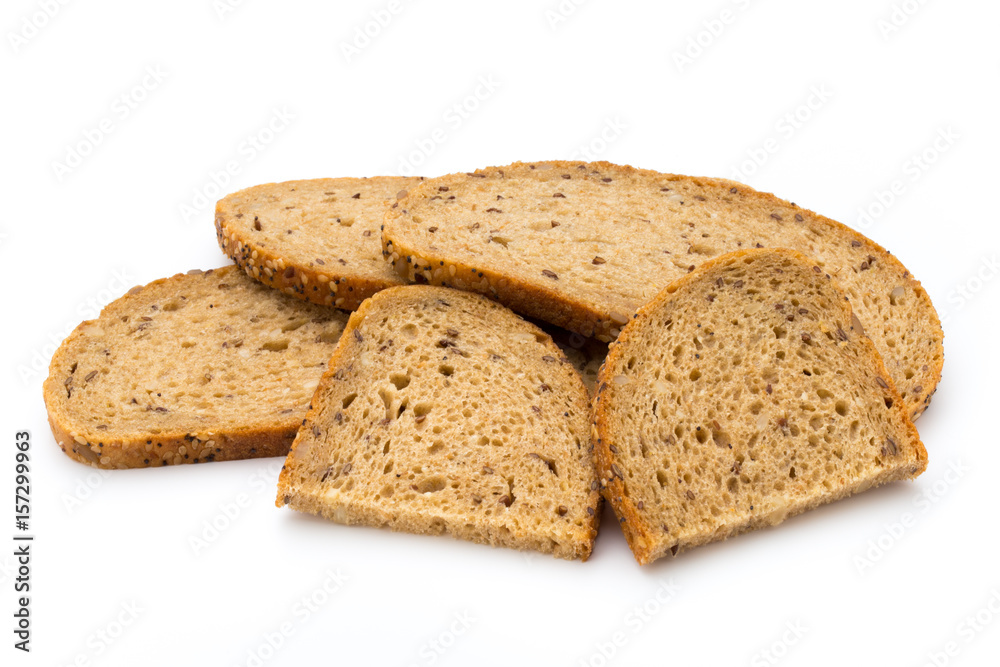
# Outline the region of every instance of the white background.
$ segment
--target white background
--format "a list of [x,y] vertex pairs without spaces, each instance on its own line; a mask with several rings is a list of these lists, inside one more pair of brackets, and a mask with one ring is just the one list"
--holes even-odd
[[[220,16],[221,2],[68,2],[47,19],[34,1],[8,0],[2,9],[0,163],[5,208],[0,220],[0,259],[4,268],[0,538],[11,545],[14,432],[29,428],[33,439],[33,653],[13,651],[12,546],[0,548],[0,663],[37,665],[470,664],[897,665],[994,664],[1000,651],[1000,576],[996,514],[997,432],[997,221],[998,89],[997,2],[894,0],[878,0],[817,3],[784,0],[690,3],[574,2],[540,2],[409,1],[355,54],[343,49],[390,2],[326,3],[245,1]],[[221,194],[270,180],[417,171],[427,176],[520,160],[584,157],[581,146],[601,159],[679,173],[733,177],[857,227],[898,255],[927,288],[946,323],[944,382],[918,427],[931,457],[924,476],[820,509],[781,525],[639,568],[608,514],[591,561],[583,564],[453,541],[334,525],[273,507],[278,459],[98,474],[59,453],[46,424],[40,386],[54,346],[72,327],[134,284],[227,262],[215,244],[212,207]],[[191,541],[242,497],[239,514],[197,554]],[[258,151],[246,143],[276,117],[291,115]],[[334,594],[322,591],[330,571],[346,580]],[[103,120],[110,132],[88,148]],[[232,161],[239,173],[220,176]]]

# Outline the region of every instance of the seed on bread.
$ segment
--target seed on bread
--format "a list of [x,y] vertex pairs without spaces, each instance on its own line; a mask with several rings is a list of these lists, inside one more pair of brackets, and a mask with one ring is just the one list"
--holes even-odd
[[[618,334],[610,313],[622,313],[626,320],[657,291],[713,257],[743,248],[790,247],[815,256],[814,273],[836,277],[848,294],[861,322],[871,323],[870,333],[913,413],[922,412],[939,379],[943,359],[941,326],[928,295],[899,261],[880,246],[836,222],[769,195],[729,181],[672,175],[605,163],[522,163],[436,178],[412,188],[399,208],[386,211],[382,242],[389,258],[414,257],[421,265],[445,262],[450,270],[427,274],[393,258],[396,271],[410,282],[418,279],[483,293],[527,315],[609,342]],[[518,197],[504,199],[502,242],[487,242],[471,229],[480,222],[496,228],[496,196],[516,189]],[[460,197],[453,204],[431,199],[442,186]],[[596,258],[615,260],[595,272]],[[437,228],[433,238],[423,232],[427,224]],[[479,264],[476,276],[469,268]]]
[[[537,550],[565,558],[587,558],[596,534],[599,498],[593,466],[587,391],[571,364],[557,362],[562,355],[549,336],[501,306],[481,296],[438,287],[414,286],[386,289],[367,300],[353,316],[315,395],[312,407],[281,472],[277,502],[342,523],[384,526],[408,532],[442,534],[494,545]],[[385,344],[400,335],[407,337],[407,346]],[[324,478],[327,468],[336,472]]]
[[96,320],[84,321],[60,346],[53,357],[44,387],[44,397],[55,439],[66,454],[83,463],[108,469],[283,455],[288,450],[315,387],[347,321],[347,314],[295,300],[248,278],[235,266],[220,269],[179,275],[137,288],[107,306]]
[[[379,233],[385,203],[396,195],[405,194],[400,185],[411,186],[421,182],[419,178],[377,177],[371,178],[320,179],[260,185],[228,195],[217,203],[215,223],[219,245],[249,276],[287,294],[322,305],[353,309],[365,298],[377,290],[403,283],[381,258]],[[347,293],[338,295],[335,286],[343,282]],[[327,253],[317,258],[317,248]]]
[[[813,263],[792,249],[744,250],[713,259],[686,278],[673,283],[639,311],[611,349],[598,378],[603,388],[595,398],[593,413],[598,476],[608,484],[604,494],[616,513],[636,558],[641,564],[694,546],[783,521],[786,517],[886,482],[915,477],[925,470],[927,455],[871,341],[864,336],[836,337],[852,318],[851,307],[837,286],[812,270]],[[792,336],[785,329],[786,317],[779,308],[760,308],[748,314],[747,301],[780,301],[808,311],[820,334]],[[746,290],[720,289],[737,277],[745,281]],[[672,446],[653,448],[647,445],[666,439]],[[714,292],[719,297],[711,303],[703,295]]]

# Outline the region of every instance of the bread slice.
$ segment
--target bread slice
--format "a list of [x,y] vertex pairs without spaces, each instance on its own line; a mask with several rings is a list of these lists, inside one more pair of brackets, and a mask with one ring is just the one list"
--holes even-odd
[[925,470],[927,456],[890,377],[870,340],[855,326],[849,301],[814,261],[787,248],[735,252],[711,260],[664,290],[625,327],[600,372],[598,392],[594,402],[594,435],[600,480],[637,560],[644,565],[662,556],[753,529],[781,523],[786,517],[889,481],[915,477]]
[[927,294],[901,263],[879,245],[839,223],[785,201],[732,181],[665,174],[602,162],[549,162],[512,165],[426,180],[387,210],[383,232],[384,252],[404,278],[486,293],[517,311],[610,342],[637,309],[674,280],[721,253],[757,247],[791,247],[812,256],[825,274],[834,275],[851,297],[857,314],[887,364],[914,418],[924,410],[939,380],[943,360],[941,324]]
[[588,558],[598,528],[600,497],[592,460],[588,397],[579,376],[546,334],[501,306],[481,296],[436,286],[395,287],[378,293],[353,314],[281,472],[276,505],[323,516],[337,523],[387,527],[412,533],[441,534],[492,545],[536,550],[565,558]]
[[347,320],[348,314],[295,300],[247,278],[235,265],[220,269],[181,274],[132,289],[128,294],[108,305],[97,319],[81,323],[55,352],[43,389],[53,435],[61,448],[75,460],[100,468],[126,468],[285,455]]
[[367,297],[384,288],[405,283],[381,258],[380,228],[386,202],[419,183],[422,178],[374,177],[303,180],[259,185],[228,195],[217,203],[215,222],[218,242],[223,251],[252,277],[283,292],[318,304],[353,310]]

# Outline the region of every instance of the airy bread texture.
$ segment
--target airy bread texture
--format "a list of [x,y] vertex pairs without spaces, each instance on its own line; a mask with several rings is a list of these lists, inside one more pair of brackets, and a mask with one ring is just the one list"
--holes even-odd
[[105,308],[98,319],[82,322],[55,352],[43,389],[53,435],[61,448],[73,459],[100,468],[127,468],[284,455],[288,451],[312,395],[346,324],[348,314],[295,300],[249,279],[233,265],[222,269],[190,272],[137,287]]
[[783,521],[786,517],[889,481],[915,477],[926,468],[927,454],[886,369],[870,340],[856,328],[849,301],[814,261],[792,250],[769,249],[734,252],[710,261],[664,290],[625,327],[601,370],[594,406],[594,435],[598,468],[604,493],[618,517],[636,559],[643,565],[670,553]]
[[277,503],[343,523],[379,526],[412,533],[441,534],[492,545],[536,550],[565,558],[588,558],[600,517],[600,497],[592,460],[588,397],[579,376],[546,334],[501,306],[481,296],[444,288],[412,286],[387,289],[373,296],[352,315],[280,475]]
[[878,244],[834,221],[780,199],[728,180],[680,176],[600,162],[519,163],[424,181],[387,210],[383,233],[384,254],[406,279],[485,293],[520,312],[607,342],[614,339],[635,311],[670,283],[708,260],[728,252],[759,247],[789,247],[813,256],[823,272],[835,277],[851,297],[854,308],[884,360],[914,418],[924,410],[939,380],[943,359],[941,324],[927,294],[903,265]]
[[422,178],[374,177],[305,180],[259,185],[228,195],[217,203],[215,222],[218,242],[223,251],[252,277],[283,292],[318,304],[353,310],[367,297],[384,288],[405,283],[381,258],[380,227],[386,203],[420,182]]

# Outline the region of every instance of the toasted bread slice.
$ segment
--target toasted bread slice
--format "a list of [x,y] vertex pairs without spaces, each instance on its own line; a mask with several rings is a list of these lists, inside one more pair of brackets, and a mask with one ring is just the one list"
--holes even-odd
[[668,284],[722,253],[758,247],[790,247],[815,258],[822,272],[834,276],[850,296],[856,312],[883,358],[914,419],[924,410],[940,378],[943,357],[941,324],[927,294],[902,264],[879,245],[839,223],[772,196],[731,181],[665,174],[602,162],[549,162],[511,165],[430,179],[415,187],[387,210],[383,238],[385,255],[408,280],[450,286],[487,294],[517,311],[605,341],[613,340],[635,311]]
[[411,286],[386,289],[365,302],[351,318],[280,475],[277,505],[322,516],[339,523],[386,527],[412,533],[441,534],[492,545],[535,550],[566,558],[588,558],[596,534],[600,502],[590,443],[588,396],[579,376],[548,335],[503,307],[479,295],[439,287]]
[[815,261],[787,248],[742,251],[715,258],[671,285],[642,309],[624,329],[601,370],[594,406],[594,428],[599,475],[606,497],[617,514],[636,560],[644,564],[670,553],[783,521],[787,517],[889,481],[915,477],[926,469],[927,453],[872,342],[855,326],[850,303]]
[[55,352],[44,387],[44,396],[54,437],[66,454],[80,462],[102,468],[126,468],[286,455],[314,391],[347,321],[347,313],[298,301],[249,279],[235,265],[220,269],[181,274],[136,288],[107,306],[97,319],[81,323]]

